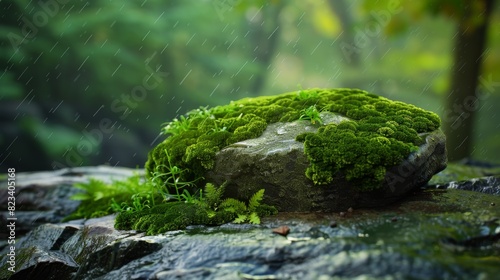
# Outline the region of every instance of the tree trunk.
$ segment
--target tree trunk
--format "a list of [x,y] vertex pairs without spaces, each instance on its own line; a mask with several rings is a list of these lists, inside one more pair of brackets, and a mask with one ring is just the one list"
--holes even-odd
[[260,73],[256,74],[253,82],[250,86],[251,95],[258,96],[264,87],[268,73],[265,71],[271,63],[274,55],[278,46],[278,41],[281,31],[279,27],[279,15],[283,7],[283,2],[269,3],[262,10],[262,21],[250,21],[250,28],[252,31],[251,35],[256,43],[256,46],[253,51],[255,56],[255,60],[260,64],[263,69]]
[[[478,13],[472,11],[473,1],[465,1],[464,11],[462,17],[459,22],[455,40],[454,55],[454,62],[452,70],[451,85],[451,89],[445,100],[445,113],[443,124],[447,139],[448,160],[455,161],[471,156],[473,147],[473,138],[475,114],[479,106],[479,101],[476,95],[476,89],[478,85],[483,52],[485,45],[487,32],[487,28],[493,4],[493,0],[484,0],[484,9]],[[483,18],[482,22],[476,25],[471,25],[470,18],[479,16]]]
[[[343,31],[341,39],[346,43],[352,46],[356,45],[355,44],[355,33],[353,28],[355,24],[351,11],[352,9],[352,4],[350,1],[348,6],[348,3],[344,0],[329,0],[328,3],[331,10],[338,18],[340,22],[341,27]],[[360,53],[355,51],[348,54],[345,53],[348,65],[354,68],[359,68],[361,64]]]

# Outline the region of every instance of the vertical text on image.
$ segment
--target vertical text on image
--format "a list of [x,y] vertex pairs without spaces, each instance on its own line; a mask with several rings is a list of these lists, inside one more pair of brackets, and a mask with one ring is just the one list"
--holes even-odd
[[17,219],[15,211],[16,211],[15,197],[16,193],[16,177],[15,168],[8,168],[7,188],[7,203],[8,203],[7,207],[8,211],[7,222],[8,238],[7,242],[10,246],[8,248],[7,257],[8,271],[15,272],[16,260],[16,249],[15,245],[16,241],[16,221]]

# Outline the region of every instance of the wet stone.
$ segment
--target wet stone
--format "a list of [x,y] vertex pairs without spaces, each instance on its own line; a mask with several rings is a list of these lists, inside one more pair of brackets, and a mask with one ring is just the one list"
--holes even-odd
[[[447,163],[445,143],[445,135],[439,130],[420,136],[426,139],[416,152],[412,153],[400,165],[388,168],[381,188],[370,191],[361,191],[339,172],[330,184],[322,185],[316,185],[304,175],[310,163],[304,153],[304,144],[295,140],[298,135],[307,132],[314,132],[318,130],[318,126],[312,125],[310,121],[299,121],[269,124],[260,137],[235,143],[224,148],[217,153],[214,168],[207,172],[204,176],[207,181],[220,185],[226,182],[225,194],[230,197],[246,200],[254,193],[260,189],[265,189],[265,197],[264,202],[277,207],[279,211],[345,211],[349,208],[371,207],[387,205],[398,200],[427,183],[434,174],[444,169]],[[320,115],[324,124],[339,123],[347,118],[323,111]]]
[[[190,226],[185,230],[173,231],[154,236],[147,236],[137,231],[123,231],[114,229],[114,216],[63,223],[44,224],[36,227],[16,243],[16,272],[10,275],[7,270],[6,247],[0,253],[0,279],[214,279],[375,279],[494,279],[498,274],[498,258],[500,251],[500,196],[456,189],[431,189],[415,192],[395,204],[377,209],[366,209],[355,207],[353,212],[346,211],[347,216],[340,219],[338,213],[290,213],[282,212],[275,216],[263,218],[261,225],[241,224],[227,224],[213,227],[201,226]],[[272,230],[285,225],[291,230],[287,236],[273,234]]]
[[442,184],[431,185],[430,187],[440,189],[452,189],[465,190],[479,192],[487,194],[495,195],[500,196],[500,176],[486,176],[488,177],[477,178],[473,178],[468,180],[460,181],[455,181],[449,182]]

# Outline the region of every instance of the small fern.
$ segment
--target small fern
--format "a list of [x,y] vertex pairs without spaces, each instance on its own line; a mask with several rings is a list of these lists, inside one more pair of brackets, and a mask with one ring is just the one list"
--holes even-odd
[[203,199],[206,203],[208,207],[213,208],[217,208],[217,205],[221,202],[226,183],[225,183],[218,187],[218,188],[214,185],[208,182],[205,186],[204,197]]
[[226,211],[233,213],[239,214],[243,213],[247,211],[247,207],[244,202],[238,200],[233,198],[227,198],[221,203],[220,208],[225,210]]
[[70,197],[72,198],[70,199],[83,201],[88,200],[96,201],[101,199],[106,196],[114,194],[114,188],[100,180],[94,178],[90,178],[89,182],[85,183],[79,183],[75,184],[75,188],[83,190],[84,192],[77,193]]
[[251,212],[248,218],[248,221],[253,224],[260,224],[260,218],[256,212],[252,212],[252,214]]
[[264,189],[261,189],[255,193],[250,199],[248,205],[248,210],[249,212],[253,212],[256,211],[257,207],[259,207],[264,195]]
[[247,215],[242,214],[238,214],[238,217],[232,222],[237,223],[244,223],[247,219]]
[[151,185],[143,180],[143,176],[139,174],[135,174],[125,180],[115,181],[108,183],[91,177],[88,182],[75,184],[75,187],[83,191],[73,195],[70,199],[82,201],[75,211],[64,219],[65,221],[83,218],[93,218],[107,215],[115,212],[130,211],[139,211],[143,209],[148,208],[155,203],[155,197],[151,190]]
[[229,198],[223,201],[220,206],[224,211],[226,211],[237,214],[237,218],[232,222],[237,223],[243,223],[248,222],[254,224],[260,224],[260,218],[256,210],[261,206],[261,202],[263,198],[264,194],[264,189],[261,189],[254,194],[250,199],[247,206],[246,204],[240,201],[233,198]]

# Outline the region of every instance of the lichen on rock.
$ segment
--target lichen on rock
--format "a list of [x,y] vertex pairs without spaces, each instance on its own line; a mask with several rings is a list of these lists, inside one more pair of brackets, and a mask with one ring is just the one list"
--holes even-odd
[[[188,171],[183,175],[187,181],[202,177],[214,167],[216,155],[219,151],[232,144],[245,140],[260,137],[269,124],[296,121],[300,119],[311,121],[320,130],[299,135],[296,140],[303,142],[305,152],[310,164],[305,175],[316,184],[329,184],[338,172],[343,172],[347,181],[353,181],[360,189],[369,190],[378,188],[383,182],[387,169],[400,163],[425,142],[425,134],[438,129],[440,125],[440,119],[436,114],[405,103],[395,101],[357,89],[311,89],[277,95],[243,99],[209,109],[203,108],[192,111],[185,116],[171,122],[164,128],[164,133],[171,135],[151,151],[145,167],[149,176],[167,173],[166,166],[175,165]],[[343,122],[325,124],[315,121],[322,112],[329,112],[347,118]]]

